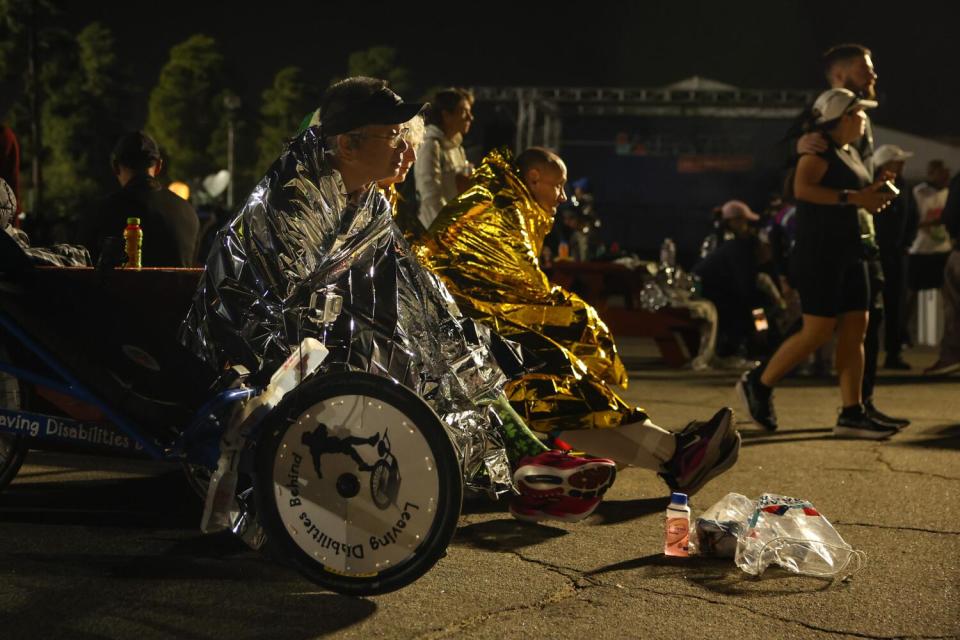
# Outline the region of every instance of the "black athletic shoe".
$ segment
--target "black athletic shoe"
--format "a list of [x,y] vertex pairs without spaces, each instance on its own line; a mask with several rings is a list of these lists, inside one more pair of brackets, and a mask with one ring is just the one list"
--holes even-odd
[[832,434],[837,437],[880,440],[888,438],[898,433],[899,429],[894,426],[884,424],[870,417],[865,411],[849,414],[841,413]]
[[871,401],[864,402],[864,409],[866,414],[875,421],[881,424],[892,426],[898,429],[902,429],[910,425],[910,420],[903,418],[898,418],[887,415],[877,409]]
[[665,471],[659,474],[673,491],[680,491],[692,496],[708,481],[732,467],[738,458],[741,441],[741,437],[733,425],[733,411],[727,407],[717,412],[709,422],[692,422],[676,436],[676,450],[670,461],[665,464]]
[[759,367],[743,374],[736,386],[739,395],[752,420],[759,426],[768,431],[775,431],[778,427],[777,420],[772,400],[773,390],[759,382]]

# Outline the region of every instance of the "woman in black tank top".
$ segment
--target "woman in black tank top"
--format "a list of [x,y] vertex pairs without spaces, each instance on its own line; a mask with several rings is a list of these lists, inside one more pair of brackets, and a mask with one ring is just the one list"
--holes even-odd
[[[862,406],[861,387],[864,365],[863,342],[868,320],[868,279],[862,255],[858,215],[858,207],[875,214],[888,204],[893,195],[881,191],[882,181],[871,185],[871,176],[852,144],[863,135],[866,119],[862,109],[876,106],[876,102],[861,99],[848,90],[838,88],[822,93],[815,103],[811,128],[819,130],[828,142],[828,149],[818,155],[801,155],[796,168],[794,194],[798,203],[796,241],[791,261],[791,274],[800,295],[803,312],[803,328],[784,342],[765,365],[747,373],[738,385],[755,420],[767,428],[776,428],[771,387],[837,333],[836,364],[844,410],[835,430],[835,435],[849,435],[848,418],[853,415],[858,438],[875,426],[859,424],[868,420]],[[878,429],[876,437],[887,437],[891,434]]]

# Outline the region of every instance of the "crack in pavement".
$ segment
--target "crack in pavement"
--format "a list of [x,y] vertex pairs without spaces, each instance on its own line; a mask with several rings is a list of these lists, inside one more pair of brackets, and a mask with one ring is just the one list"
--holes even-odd
[[877,462],[886,467],[888,471],[895,473],[900,473],[925,476],[947,480],[960,481],[960,477],[953,477],[929,472],[921,471],[898,469],[894,467],[892,463],[883,458],[883,450],[879,446],[875,448],[876,458]]
[[955,531],[902,526],[875,524],[877,523],[850,522],[848,521],[837,520],[833,524],[848,526],[855,526],[895,530],[911,531],[935,534],[950,535],[960,535],[960,531]]
[[[541,611],[547,607],[579,596],[589,589],[620,589],[644,592],[672,598],[695,600],[724,607],[730,607],[748,612],[759,617],[770,618],[821,633],[850,636],[872,640],[947,640],[957,636],[909,635],[877,635],[825,627],[787,617],[774,615],[767,611],[760,611],[739,603],[714,599],[702,595],[659,590],[651,587],[606,583],[577,569],[529,557],[515,549],[501,549],[515,556],[523,562],[536,565],[562,577],[567,581],[566,585],[545,599],[532,603],[480,614],[440,629],[428,632],[419,637],[432,640],[447,637],[505,614],[521,611]],[[837,524],[950,535],[960,535],[960,531],[947,531],[908,527],[891,526],[868,523],[836,521]]]
[[538,565],[564,578],[568,584],[545,599],[531,603],[479,614],[440,629],[428,632],[418,637],[431,640],[447,637],[477,624],[508,613],[530,610],[542,610],[546,607],[575,597],[584,590],[593,586],[584,586],[581,582],[583,578],[582,572],[566,567],[527,557],[517,550],[509,549],[500,549],[515,556],[524,562]]
[[955,636],[900,635],[875,635],[846,630],[839,630],[815,625],[791,618],[779,616],[766,611],[757,611],[747,606],[732,602],[727,602],[716,600],[696,594],[686,594],[667,591],[662,591],[648,587],[636,586],[623,586],[624,589],[640,591],[663,596],[697,600],[721,606],[728,606],[743,610],[764,618],[769,618],[796,625],[812,630],[837,635],[846,635],[874,640],[914,639],[919,640],[944,640]]
[[[765,611],[758,611],[750,607],[733,602],[726,602],[695,594],[676,593],[669,591],[662,591],[648,587],[624,585],[615,582],[617,588],[642,591],[669,597],[693,599],[721,606],[728,606],[747,611],[758,616],[772,618],[788,623],[804,627],[814,631],[838,635],[846,635],[874,640],[891,640],[897,638],[921,640],[945,640],[955,636],[899,635],[875,635],[845,630],[840,630],[823,627],[790,618],[773,615]],[[558,598],[556,594],[544,602],[492,613],[482,619],[488,619],[500,613],[517,610],[530,609],[542,609],[547,606],[579,595],[588,588],[613,588],[615,587],[575,569],[528,557],[516,550],[508,550],[524,562],[538,565],[566,578],[573,590],[565,596]],[[933,533],[960,534],[960,532],[947,532],[905,527],[888,527],[863,523],[843,523],[856,526],[874,526],[881,528],[902,529]],[[585,586],[582,582],[587,582],[590,586]]]

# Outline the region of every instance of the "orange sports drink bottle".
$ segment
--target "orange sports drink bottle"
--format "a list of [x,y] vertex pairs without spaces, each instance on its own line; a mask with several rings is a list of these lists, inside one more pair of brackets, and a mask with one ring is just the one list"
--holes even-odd
[[140,269],[142,266],[142,248],[143,232],[140,226],[140,219],[135,217],[131,217],[127,219],[127,225],[124,230],[123,234],[126,247],[127,261],[126,268],[131,269]]

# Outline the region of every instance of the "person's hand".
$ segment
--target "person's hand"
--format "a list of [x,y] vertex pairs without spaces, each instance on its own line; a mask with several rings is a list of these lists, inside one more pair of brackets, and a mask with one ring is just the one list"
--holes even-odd
[[881,176],[877,177],[878,181],[889,181],[893,182],[897,176],[895,172],[888,170],[883,170]]
[[869,186],[852,193],[849,199],[850,202],[866,210],[871,213],[877,213],[889,205],[895,196],[893,194],[886,192],[880,190],[884,181],[877,181]]
[[802,136],[797,140],[796,149],[798,155],[815,155],[826,151],[828,147],[827,141],[821,133],[817,132],[810,132]]

